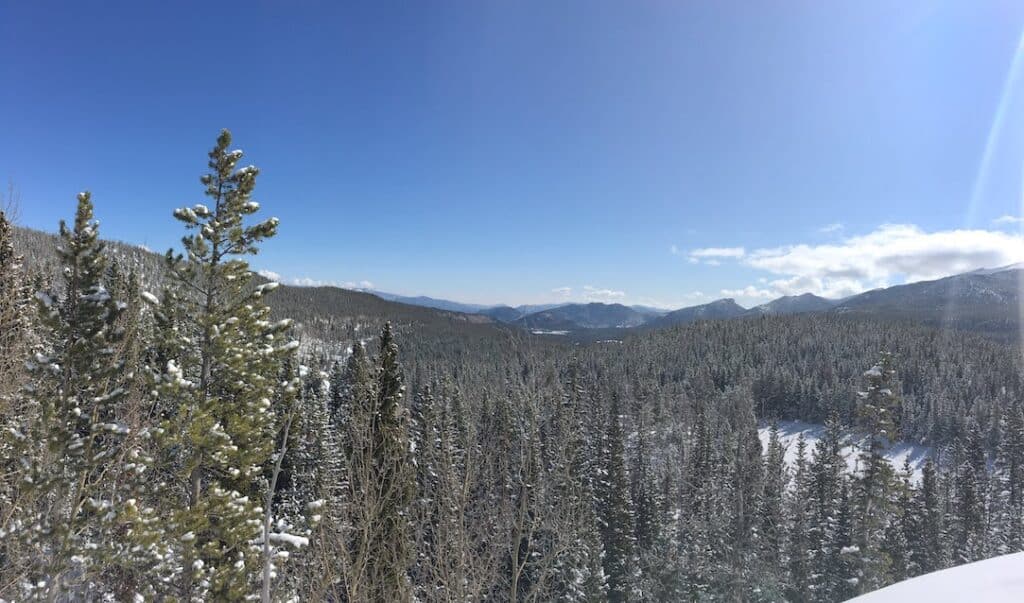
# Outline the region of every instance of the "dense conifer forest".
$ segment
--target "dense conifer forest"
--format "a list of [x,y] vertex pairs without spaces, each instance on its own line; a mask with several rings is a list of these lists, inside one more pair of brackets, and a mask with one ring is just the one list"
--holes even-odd
[[[164,256],[101,238],[102,200],[81,192],[55,237],[18,228],[0,213],[0,600],[508,601],[840,601],[919,574],[1024,549],[1024,411],[1020,348],[969,333],[865,316],[766,316],[639,331],[619,340],[578,344],[544,338],[476,316],[409,306],[342,289],[284,287],[253,274],[246,259],[272,243],[279,226],[254,198],[259,170],[242,161],[226,130],[216,140],[194,205],[173,210],[183,242]],[[775,424],[786,419],[825,424],[824,437],[786,451]],[[886,459],[887,449],[900,441],[921,444],[932,452],[919,477]],[[842,451],[857,443],[854,471]]]

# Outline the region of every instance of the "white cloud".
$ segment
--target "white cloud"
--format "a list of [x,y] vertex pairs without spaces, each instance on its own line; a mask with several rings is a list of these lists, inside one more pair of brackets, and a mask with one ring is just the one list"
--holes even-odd
[[772,299],[779,296],[774,291],[766,289],[759,289],[751,285],[741,289],[722,289],[720,292],[723,297],[732,298],[759,298]]
[[1021,217],[1009,215],[1003,215],[993,220],[993,223],[999,225],[1010,225],[1019,224],[1024,222],[1024,217]]
[[844,228],[844,224],[836,222],[826,225],[818,229],[819,232],[825,234],[831,234],[841,232]]
[[730,258],[735,259],[745,257],[745,247],[710,247],[708,248],[699,248],[690,251],[690,257],[699,259],[714,258]]
[[567,286],[563,287],[559,287],[551,290],[551,293],[563,298],[567,298],[571,296],[572,292],[572,288]]
[[275,272],[268,270],[258,270],[257,274],[269,280],[277,282],[281,281],[281,275]]
[[282,281],[289,285],[303,287],[332,287],[355,290],[361,290],[366,289],[370,290],[375,289],[374,283],[368,280],[354,281],[345,281],[323,280],[306,277],[299,277],[297,278],[286,279]]
[[590,285],[585,285],[583,288],[583,297],[588,301],[621,301],[625,296],[625,292],[616,290],[598,288]]
[[849,237],[838,243],[819,245],[802,244],[753,250],[742,261],[747,265],[773,274],[779,277],[768,282],[774,296],[809,292],[828,297],[842,297],[898,283],[935,279],[980,268],[1001,266],[1024,260],[1024,238],[998,231],[971,229],[926,232],[914,225],[900,224],[886,224],[865,235]]

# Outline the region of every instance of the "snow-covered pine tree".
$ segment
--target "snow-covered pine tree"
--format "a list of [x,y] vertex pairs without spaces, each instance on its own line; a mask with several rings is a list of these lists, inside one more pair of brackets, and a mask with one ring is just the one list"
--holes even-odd
[[793,486],[786,496],[786,512],[788,536],[785,541],[786,589],[785,598],[796,603],[810,601],[813,565],[811,531],[814,512],[812,505],[813,485],[806,450],[807,446],[805,437],[802,432],[798,437],[793,473]]
[[895,421],[899,400],[895,391],[896,385],[892,353],[882,352],[876,364],[864,373],[866,384],[865,390],[858,393],[860,400],[857,408],[858,426],[865,434],[860,459],[860,473],[855,483],[856,530],[854,539],[862,562],[862,574],[857,592],[862,593],[878,589],[885,585],[890,562],[882,546],[892,508],[895,473],[884,452],[895,438],[898,427]]
[[727,411],[731,418],[729,445],[730,459],[729,476],[728,543],[728,562],[726,596],[733,600],[767,600],[767,594],[762,583],[762,574],[759,555],[760,550],[759,513],[761,502],[764,463],[762,447],[757,428],[757,422],[749,393],[741,388],[728,393],[729,406]]
[[371,421],[370,433],[376,480],[371,486],[378,488],[380,512],[375,519],[379,526],[379,541],[369,563],[370,585],[374,600],[405,601],[411,596],[407,573],[412,560],[412,552],[409,518],[409,507],[415,495],[415,479],[410,455],[409,420],[408,412],[403,403],[404,389],[397,347],[390,322],[382,328],[374,375],[376,403]]
[[344,399],[334,402],[344,435],[348,489],[345,513],[351,526],[345,554],[344,582],[348,600],[409,601],[413,595],[408,573],[412,565],[414,552],[410,520],[411,508],[416,492],[416,474],[412,456],[413,443],[410,434],[410,413],[403,401],[405,388],[391,324],[386,322],[381,332],[378,353],[371,365],[359,344],[354,344],[343,386],[338,392]]
[[985,558],[986,552],[986,520],[987,462],[979,428],[975,421],[971,419],[967,428],[966,441],[959,441],[954,457],[956,461],[953,482],[951,529],[953,559],[956,564],[968,563]]
[[1003,555],[1024,550],[1024,411],[1019,400],[1015,399],[1008,408],[1004,408],[1000,418],[999,426],[1000,437],[997,447],[990,480],[988,501],[991,507],[987,532],[990,543],[988,549],[992,554]]
[[[16,253],[13,241],[12,224],[0,210],[0,351],[0,409],[0,475],[12,475],[16,470],[17,465],[11,428],[15,427],[17,421],[25,419],[26,411],[19,408],[17,393],[25,381],[24,361],[28,354],[29,304],[24,276],[22,272],[22,258]],[[7,530],[14,507],[15,484],[10,479],[0,479],[0,515],[0,536]],[[12,557],[17,557],[14,540],[0,537],[0,567],[13,565]]]
[[889,559],[890,564],[884,582],[888,584],[904,580],[913,575],[913,562],[909,554],[910,540],[912,533],[913,510],[912,505],[914,490],[911,482],[912,470],[907,457],[892,490],[890,505],[891,512],[885,533],[882,549]]
[[824,435],[815,446],[810,467],[811,485],[809,500],[811,511],[808,533],[811,567],[808,588],[811,593],[811,600],[822,601],[832,600],[836,584],[849,578],[847,570],[839,562],[838,553],[844,547],[843,540],[847,537],[837,532],[841,502],[846,486],[845,461],[842,455],[842,429],[837,413],[833,411],[826,422]]
[[122,378],[123,361],[116,356],[116,346],[123,336],[116,324],[124,305],[114,300],[102,282],[106,263],[89,192],[80,193],[73,227],[60,223],[61,246],[58,251],[63,269],[62,297],[50,290],[37,293],[40,321],[44,329],[42,347],[26,364],[31,377],[23,406],[30,414],[9,433],[14,435],[19,477],[9,532],[22,542],[25,596],[55,601],[60,598],[94,598],[103,594],[93,582],[101,569],[116,562],[113,533],[120,516],[131,511],[130,493],[111,487],[120,470],[121,445],[129,429],[118,419],[117,404],[126,391]]
[[184,598],[237,599],[255,592],[263,564],[264,517],[267,486],[264,472],[271,468],[278,431],[283,421],[273,403],[293,397],[294,383],[281,383],[282,362],[294,355],[298,343],[288,340],[289,320],[271,324],[263,295],[277,286],[273,283],[251,287],[252,274],[244,257],[258,252],[260,243],[276,234],[278,223],[276,217],[250,225],[245,220],[260,209],[252,197],[259,171],[253,166],[236,168],[243,151],[230,149],[232,135],[223,129],[209,155],[209,172],[200,179],[211,204],[176,209],[174,215],[190,233],[182,239],[185,255],[166,252],[169,281],[162,307],[179,320],[164,315],[163,327],[173,329],[159,335],[164,364],[153,366],[155,403],[168,416],[160,432],[163,468],[176,476],[181,488],[166,493],[171,503],[164,528],[166,539],[177,551],[163,570],[175,575],[169,595]]
[[5,351],[0,356],[0,421],[11,415],[15,396],[22,381],[28,323],[29,302],[25,294],[25,281],[22,271],[22,257],[16,253],[13,242],[13,226],[2,211],[0,212],[0,350]]
[[769,600],[781,600],[786,589],[786,573],[783,561],[783,548],[785,540],[786,529],[784,501],[789,479],[788,471],[785,462],[785,450],[779,438],[778,423],[773,421],[769,431],[769,439],[764,461],[763,488],[758,511],[758,557],[761,563],[759,570],[760,597]]
[[938,478],[935,465],[930,458],[923,467],[921,483],[915,495],[913,530],[910,555],[912,564],[918,574],[930,573],[946,567],[948,555],[945,548],[946,535],[943,511],[944,505],[940,497]]
[[613,393],[604,440],[601,479],[599,483],[599,513],[604,552],[603,561],[604,572],[607,579],[607,595],[609,601],[615,603],[633,600],[637,595],[638,570],[634,529],[634,515],[629,494],[629,482],[625,462],[625,434],[622,426],[619,396]]
[[598,478],[601,470],[597,442],[603,439],[603,435],[587,428],[587,423],[594,421],[595,416],[585,414],[586,402],[600,399],[595,391],[589,397],[583,386],[580,361],[573,357],[568,368],[568,377],[562,401],[555,405],[542,433],[546,475],[549,485],[546,491],[547,521],[544,525],[547,551],[545,562],[550,562],[550,596],[565,601],[586,601],[607,597],[607,585],[602,562],[603,554],[596,504]]

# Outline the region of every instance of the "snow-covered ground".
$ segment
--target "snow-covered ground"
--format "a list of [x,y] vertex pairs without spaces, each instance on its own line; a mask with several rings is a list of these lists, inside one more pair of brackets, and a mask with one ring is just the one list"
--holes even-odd
[[[797,439],[802,432],[807,444],[807,458],[810,462],[812,453],[818,441],[823,437],[825,430],[824,425],[793,421],[779,421],[779,438],[785,449],[785,460],[790,467],[794,467],[797,456]],[[920,480],[923,467],[931,452],[929,447],[899,442],[892,444],[886,455],[896,470],[901,469],[905,460],[909,460],[913,474],[912,480],[916,482]],[[848,444],[841,450],[851,472],[857,472],[860,453],[853,436],[847,435],[844,440]],[[770,431],[769,426],[763,425],[758,429],[763,448],[767,450]]]
[[969,564],[963,565],[916,577],[850,600],[848,603],[907,603],[911,602],[942,603],[966,602],[979,603],[1018,603],[1024,600],[1024,553],[1015,553]]

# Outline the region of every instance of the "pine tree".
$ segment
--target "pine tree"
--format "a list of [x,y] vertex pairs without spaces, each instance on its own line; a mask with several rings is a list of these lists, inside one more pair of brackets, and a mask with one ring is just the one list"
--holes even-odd
[[4,350],[4,354],[0,355],[0,421],[12,416],[14,400],[18,385],[22,380],[23,364],[28,325],[29,300],[25,294],[25,280],[22,271],[23,258],[16,253],[13,243],[13,228],[4,213],[0,210],[0,349]]
[[954,560],[957,564],[973,562],[985,558],[986,503],[985,502],[987,465],[986,458],[977,424],[971,420],[966,437],[966,443],[958,442],[954,457],[956,461],[953,483],[951,538]]
[[551,483],[546,504],[550,510],[546,530],[548,556],[551,561],[551,597],[567,601],[586,601],[604,598],[607,594],[607,582],[602,561],[604,553],[597,511],[597,483],[600,470],[599,431],[586,425],[585,405],[588,398],[583,386],[579,361],[574,358],[570,363],[565,393],[549,419],[542,434],[545,467]]
[[811,601],[812,566],[813,559],[812,540],[812,523],[815,517],[811,502],[814,491],[807,459],[806,440],[802,432],[798,437],[792,489],[787,498],[788,538],[786,542],[786,558],[787,572],[786,599],[797,602]]
[[40,321],[45,329],[43,351],[34,354],[27,364],[32,383],[26,390],[24,407],[32,412],[25,423],[12,429],[20,475],[12,533],[27,545],[30,557],[25,560],[29,595],[50,600],[71,596],[88,597],[89,580],[105,566],[114,563],[114,531],[120,521],[133,510],[127,496],[111,487],[128,429],[119,419],[116,406],[126,391],[121,377],[123,361],[117,358],[115,347],[123,336],[116,324],[124,306],[112,298],[102,281],[106,263],[89,192],[80,193],[74,224],[71,228],[60,222],[61,247],[59,254],[63,268],[63,298],[50,290],[37,293]]
[[604,572],[607,578],[608,600],[612,602],[630,601],[635,595],[637,576],[633,513],[629,496],[629,481],[625,465],[624,434],[621,423],[621,412],[618,394],[613,394],[604,441],[600,510],[599,511],[604,552],[603,562]]
[[[17,471],[15,444],[10,430],[28,413],[18,405],[18,388],[24,385],[24,360],[27,356],[29,325],[28,317],[29,299],[25,292],[26,283],[22,270],[22,258],[14,251],[12,225],[0,210],[0,351],[0,410],[0,475],[10,475]],[[13,515],[9,512],[0,512],[0,566],[12,566],[17,555],[13,542],[3,536]],[[0,508],[14,510],[16,486],[10,480],[0,479]]]
[[921,574],[936,571],[947,566],[947,556],[944,549],[945,533],[942,501],[940,499],[938,479],[934,463],[929,459],[923,467],[921,485],[917,492],[914,508],[915,516],[913,523],[914,533],[911,543],[911,556],[913,567]]
[[784,499],[788,483],[788,475],[785,463],[785,451],[779,438],[778,424],[773,422],[769,431],[769,440],[764,462],[764,478],[763,489],[758,512],[759,559],[762,565],[759,571],[760,595],[769,599],[781,599],[785,590],[785,569],[783,565],[783,548],[786,529]]
[[865,391],[859,392],[858,424],[865,434],[865,442],[860,457],[861,473],[855,484],[857,526],[855,540],[862,566],[858,592],[862,593],[881,588],[885,583],[891,561],[881,547],[890,515],[893,511],[891,494],[894,489],[894,471],[884,454],[897,432],[895,417],[899,403],[895,393],[895,374],[891,353],[883,352],[878,362],[864,374],[867,382]]
[[386,322],[381,332],[378,353],[371,364],[366,359],[361,346],[354,344],[346,378],[349,401],[342,405],[349,490],[348,515],[352,524],[352,535],[348,545],[346,587],[350,600],[409,601],[412,595],[408,574],[413,561],[413,547],[410,520],[411,507],[416,491],[416,474],[413,463],[408,410],[403,402],[405,388],[391,324]]
[[213,207],[201,204],[176,210],[173,215],[191,232],[181,240],[187,255],[166,254],[170,283],[163,297],[180,322],[165,316],[172,331],[160,335],[165,364],[153,366],[157,402],[169,415],[160,432],[163,464],[186,485],[184,492],[173,493],[186,501],[180,509],[174,509],[165,527],[167,540],[179,548],[179,564],[165,570],[176,575],[174,596],[236,599],[254,591],[267,551],[259,542],[303,542],[283,534],[265,533],[265,500],[269,486],[263,472],[271,470],[279,431],[286,423],[297,387],[280,381],[284,361],[294,355],[298,343],[286,339],[290,321],[271,323],[263,295],[277,287],[274,282],[250,288],[252,274],[243,256],[257,253],[260,243],[275,235],[279,221],[275,218],[247,226],[244,220],[258,211],[260,205],[251,199],[259,171],[253,166],[236,168],[243,152],[230,149],[231,135],[224,129],[209,156],[209,172],[200,179]]
[[812,457],[811,470],[811,491],[810,498],[811,514],[808,536],[810,546],[812,571],[808,588],[813,594],[813,600],[830,600],[838,583],[849,578],[847,570],[840,565],[837,554],[849,544],[844,544],[845,537],[837,532],[841,499],[845,486],[845,461],[841,454],[842,446],[842,430],[837,413],[833,411],[826,423],[823,437],[817,442]]
[[989,526],[987,530],[990,543],[988,550],[994,554],[1007,554],[1024,550],[1024,414],[1020,402],[1015,400],[1010,407],[1005,409],[1000,418],[1000,437],[996,451],[989,487],[988,501],[991,506]]
[[909,553],[910,539],[913,534],[913,510],[912,506],[913,494],[913,487],[911,483],[911,477],[912,473],[908,458],[904,463],[892,493],[889,507],[892,510],[885,533],[882,549],[889,561],[888,573],[884,580],[886,584],[897,582],[908,578],[913,575],[913,562]]

